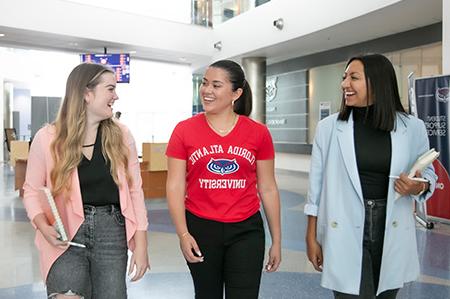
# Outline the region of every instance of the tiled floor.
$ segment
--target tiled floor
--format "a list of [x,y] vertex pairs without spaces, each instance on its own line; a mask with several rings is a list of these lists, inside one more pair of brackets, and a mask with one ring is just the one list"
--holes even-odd
[[[306,260],[304,237],[306,219],[302,212],[307,186],[307,175],[277,170],[277,179],[282,199],[283,261],[280,270],[275,273],[263,273],[260,297],[265,299],[274,298],[280,299],[301,298],[332,298],[331,292],[319,286],[320,277]],[[33,242],[34,231],[28,220],[17,191],[13,191],[14,175],[9,165],[0,165],[0,253],[0,298],[24,298],[28,299],[45,298],[45,291],[38,269],[38,257]],[[178,241],[169,217],[165,199],[147,201],[150,222],[149,247],[152,269],[142,280],[136,283],[129,283],[129,298],[143,298],[174,299],[193,298],[193,288],[187,268],[178,248]],[[400,292],[398,298],[429,299],[450,299],[450,229],[448,225],[437,224],[434,230],[426,230],[418,225],[417,230],[422,274],[419,281],[407,285]]]

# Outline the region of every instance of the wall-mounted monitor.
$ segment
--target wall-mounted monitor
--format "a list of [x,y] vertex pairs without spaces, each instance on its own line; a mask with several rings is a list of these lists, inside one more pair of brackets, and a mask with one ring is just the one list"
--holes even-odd
[[129,83],[130,79],[130,55],[121,53],[122,54],[81,54],[81,62],[88,62],[101,64],[105,64],[111,67],[115,71],[116,77],[118,83]]

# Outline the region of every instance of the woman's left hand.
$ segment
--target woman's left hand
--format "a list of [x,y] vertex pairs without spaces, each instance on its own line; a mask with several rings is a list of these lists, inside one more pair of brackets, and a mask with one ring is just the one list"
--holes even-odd
[[[424,184],[426,184],[426,183],[418,181],[413,180],[406,175],[405,173],[401,173],[399,177],[395,182],[394,188],[396,192],[403,196],[408,195],[416,195],[420,193],[424,188]],[[421,176],[420,172],[418,170],[414,176],[420,178]]]
[[272,244],[272,245],[269,251],[269,255],[267,265],[266,263],[265,270],[268,272],[276,272],[281,262],[281,245],[279,244]]
[[132,255],[129,268],[128,275],[130,275],[134,272],[132,271],[135,270],[135,273],[131,281],[136,281],[142,278],[146,272],[146,271],[150,269],[149,259],[148,257],[147,248],[142,246],[136,246],[136,247]]

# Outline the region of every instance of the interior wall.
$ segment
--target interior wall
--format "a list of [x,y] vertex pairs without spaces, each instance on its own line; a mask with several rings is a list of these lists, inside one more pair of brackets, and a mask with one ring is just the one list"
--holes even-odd
[[340,86],[345,66],[345,62],[341,62],[341,63],[317,67],[309,69],[309,76],[310,80],[309,91],[309,123],[308,140],[311,145],[313,141],[315,129],[320,118],[320,103],[325,103],[330,105],[330,115],[338,111],[340,107],[342,96],[342,92]]
[[442,43],[440,42],[427,45],[406,49],[399,51],[384,53],[390,59],[394,66],[396,72],[401,102],[405,109],[408,109],[409,104],[408,101],[408,77],[412,72],[414,78],[434,76],[443,74],[442,63]]
[[266,124],[270,131],[274,144],[275,150],[279,152],[294,152],[298,151],[308,143],[308,105],[309,99],[308,92],[309,86],[308,70],[299,70],[297,71],[277,74],[276,76],[268,76],[266,80]]
[[30,139],[31,135],[31,105],[30,107],[31,99],[31,93],[29,89],[14,89],[13,107],[13,111],[17,111],[20,115],[19,131],[20,133],[18,137],[22,140],[26,140]]
[[276,152],[275,159],[275,169],[281,169],[300,172],[310,172],[310,155],[296,154]]

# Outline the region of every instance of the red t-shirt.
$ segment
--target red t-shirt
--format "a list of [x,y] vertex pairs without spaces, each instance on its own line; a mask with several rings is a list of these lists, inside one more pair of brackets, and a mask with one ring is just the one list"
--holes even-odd
[[266,126],[244,116],[240,116],[233,130],[227,135],[223,137],[219,135],[209,127],[205,115],[201,113],[179,123],[174,129],[167,148],[166,155],[178,159],[186,160],[187,166],[186,185],[187,183],[185,206],[188,211],[202,218],[223,222],[238,222],[246,219],[258,211],[260,207],[260,201],[257,194],[256,160],[274,160],[274,149],[271,136]]

